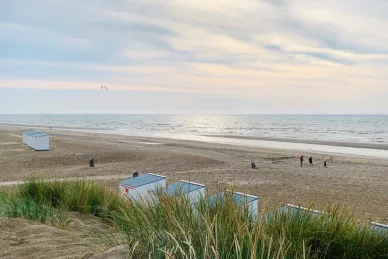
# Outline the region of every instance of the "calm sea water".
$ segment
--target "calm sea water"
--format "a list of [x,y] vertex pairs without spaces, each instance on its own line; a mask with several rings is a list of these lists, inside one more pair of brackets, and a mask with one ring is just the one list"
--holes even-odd
[[136,135],[151,135],[156,133],[201,135],[206,134],[222,134],[248,136],[275,137],[303,139],[374,143],[388,143],[388,115],[213,115],[209,116],[181,115],[0,115],[0,124],[16,125],[45,126],[91,130],[106,130]]

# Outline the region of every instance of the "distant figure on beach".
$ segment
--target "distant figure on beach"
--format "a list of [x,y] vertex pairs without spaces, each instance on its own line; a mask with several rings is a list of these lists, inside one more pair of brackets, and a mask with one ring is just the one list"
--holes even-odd
[[324,161],[324,162],[324,166],[326,169],[327,165],[326,161]]
[[303,164],[304,158],[302,154],[300,158],[301,167],[303,167]]
[[313,166],[313,160],[311,156],[309,159],[310,166]]
[[253,169],[257,169],[256,165],[252,160],[251,162],[251,168]]

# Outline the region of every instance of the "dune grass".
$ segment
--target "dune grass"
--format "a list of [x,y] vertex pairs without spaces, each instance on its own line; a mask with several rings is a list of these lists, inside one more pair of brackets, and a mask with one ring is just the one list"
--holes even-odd
[[2,216],[23,217],[43,221],[53,218],[52,213],[59,211],[75,211],[96,216],[106,220],[120,228],[123,237],[120,242],[126,246],[134,258],[279,258],[388,258],[388,237],[386,233],[373,231],[370,227],[361,224],[347,211],[339,207],[329,207],[324,215],[317,216],[308,212],[293,213],[285,211],[274,213],[269,217],[251,215],[246,207],[237,206],[227,194],[222,202],[211,203],[207,196],[194,206],[185,197],[168,196],[160,192],[150,200],[130,201],[121,199],[118,193],[114,193],[99,185],[88,181],[65,182],[43,182],[31,180],[11,196],[3,196],[0,200],[0,212]]
[[44,204],[56,208],[68,211],[72,211],[87,214],[91,214],[98,217],[106,219],[112,218],[112,214],[121,208],[123,200],[119,197],[118,193],[114,193],[106,188],[90,181],[58,182],[45,182],[33,179],[30,180],[30,181],[20,187],[17,195],[22,198],[35,200],[34,201],[39,204]]
[[260,216],[255,218],[248,212],[247,207],[240,207],[235,204],[233,199],[230,195],[226,195],[222,203],[213,204],[206,198],[201,200],[198,205],[193,207],[186,198],[163,197],[163,203],[157,203],[153,200],[149,201],[134,202],[119,214],[116,214],[115,222],[121,225],[124,232],[128,237],[136,241],[137,248],[141,251],[145,251],[144,257],[149,255],[153,258],[388,258],[388,236],[381,233],[373,232],[370,227],[360,225],[350,213],[339,207],[329,207],[326,214],[318,216],[305,211],[296,212],[286,211],[273,213],[271,217]]
[[4,217],[19,218],[23,218],[36,221],[63,229],[67,228],[70,221],[69,213],[63,210],[54,208],[46,204],[39,203],[30,198],[24,198],[16,195],[10,194],[0,193],[0,216]]

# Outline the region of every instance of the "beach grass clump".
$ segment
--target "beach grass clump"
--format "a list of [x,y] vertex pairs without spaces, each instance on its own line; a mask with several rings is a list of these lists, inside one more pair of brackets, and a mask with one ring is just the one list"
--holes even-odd
[[59,208],[63,210],[78,212],[86,214],[90,214],[102,218],[110,218],[112,213],[118,210],[123,201],[119,196],[106,188],[95,183],[94,182],[81,180],[80,181],[68,182],[59,181],[47,182],[32,179],[20,187],[18,194],[18,196],[26,198],[31,198],[39,204],[47,205],[55,208]]
[[137,252],[143,252],[143,257],[162,258],[274,258],[287,253],[287,247],[284,243],[279,247],[270,247],[274,240],[265,234],[263,224],[249,212],[247,207],[236,205],[231,195],[226,195],[222,201],[211,201],[206,197],[201,199],[194,207],[184,195],[180,197],[164,195],[141,201],[132,201],[128,207],[115,216],[114,222],[120,226],[127,237],[137,241],[131,243],[136,245]]
[[0,216],[3,217],[18,218],[22,218],[36,221],[63,229],[67,228],[67,227],[71,220],[70,221],[69,213],[63,210],[54,208],[48,205],[36,202],[33,198],[25,198],[17,196],[12,194],[0,193]]
[[281,240],[289,244],[288,251],[290,254],[300,253],[303,246],[306,254],[311,258],[388,258],[388,233],[378,232],[373,231],[370,226],[361,224],[356,219],[350,212],[342,207],[336,206],[329,206],[324,213],[315,214],[310,211],[299,210],[278,212],[268,219],[264,225],[266,234],[271,235],[277,246],[277,241]]

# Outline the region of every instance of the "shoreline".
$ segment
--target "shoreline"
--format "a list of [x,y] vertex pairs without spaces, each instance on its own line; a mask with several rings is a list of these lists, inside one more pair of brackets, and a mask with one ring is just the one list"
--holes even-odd
[[[160,135],[169,139],[174,138],[173,135],[196,137],[228,138],[231,139],[256,140],[264,141],[289,143],[334,146],[342,147],[361,148],[381,150],[388,150],[388,143],[353,142],[351,141],[325,140],[304,139],[296,138],[274,137],[266,137],[246,135],[218,134],[194,134],[178,132],[174,133],[174,134],[162,132],[144,132],[144,134],[137,132],[134,134],[129,130],[125,129],[101,128],[87,127],[89,128],[70,126],[61,126],[55,125],[51,126],[47,125],[14,124],[0,123],[0,127],[5,128],[22,128],[20,129],[34,128],[63,131],[70,131],[85,132],[105,134],[113,134],[138,137],[152,137]],[[129,131],[129,134],[122,131]]]
[[[46,126],[36,126],[29,128],[45,129],[56,132],[73,132],[122,136],[138,138],[146,138],[170,140],[191,141],[195,141],[204,143],[223,144],[237,146],[250,147],[265,148],[277,150],[306,152],[310,152],[331,155],[339,155],[353,157],[358,157],[384,159],[388,159],[388,144],[349,142],[318,140],[279,138],[251,136],[222,135],[218,134],[210,135],[211,134],[201,135],[178,133],[173,134],[166,132],[133,132],[126,130],[119,129],[113,130],[106,130],[88,128],[64,127],[56,127],[50,128]],[[12,125],[0,124],[0,128],[7,129],[16,129],[25,130],[28,126],[18,125]]]
[[285,138],[267,137],[251,136],[247,136],[225,135],[216,134],[214,135],[200,135],[205,137],[226,138],[238,139],[251,140],[255,140],[275,142],[282,142],[289,143],[304,144],[321,145],[330,146],[345,147],[365,149],[388,150],[388,144],[369,143],[361,142],[354,142],[326,140],[319,140],[301,139]]

